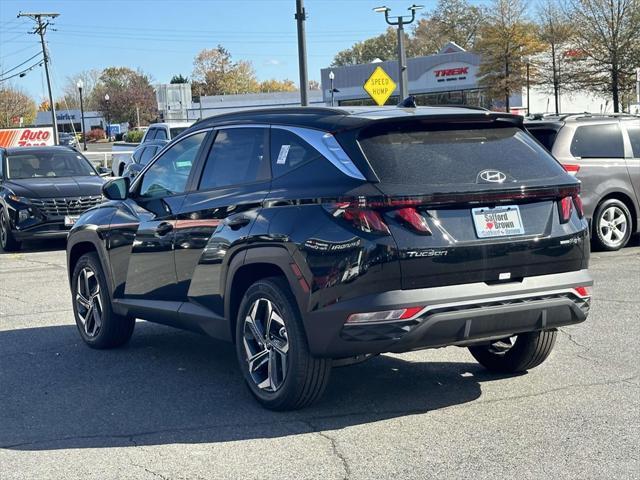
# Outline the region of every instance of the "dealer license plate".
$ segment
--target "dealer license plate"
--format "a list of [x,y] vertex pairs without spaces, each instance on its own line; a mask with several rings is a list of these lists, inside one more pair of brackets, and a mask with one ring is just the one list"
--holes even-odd
[[79,217],[80,216],[65,216],[64,221],[65,226],[73,226],[76,222]]
[[492,208],[476,208],[472,209],[472,214],[477,234],[479,238],[499,237],[505,236],[520,235],[524,234],[524,230],[518,205],[512,206],[503,206]]

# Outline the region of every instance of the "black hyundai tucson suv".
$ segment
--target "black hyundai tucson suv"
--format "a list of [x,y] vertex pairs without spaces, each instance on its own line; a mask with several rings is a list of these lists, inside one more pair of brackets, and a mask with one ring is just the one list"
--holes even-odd
[[462,108],[366,108],[268,109],[227,114],[200,121],[171,142],[129,185],[129,178],[112,179],[102,190],[109,201],[84,213],[70,233],[67,248],[68,269],[76,321],[83,340],[93,348],[109,348],[125,344],[132,334],[136,317],[235,342],[238,360],[250,392],[267,408],[283,410],[304,407],[318,398],[326,387],[332,365],[353,362],[375,354],[455,345],[467,347],[481,364],[493,371],[520,372],[542,364],[553,347],[557,327],[585,321],[590,305],[592,280],[587,270],[589,255],[588,236],[579,195],[579,183],[524,130],[521,117]]

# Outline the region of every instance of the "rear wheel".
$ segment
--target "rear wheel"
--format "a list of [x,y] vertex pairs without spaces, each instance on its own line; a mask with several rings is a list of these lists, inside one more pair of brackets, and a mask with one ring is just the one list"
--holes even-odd
[[469,347],[469,351],[478,362],[489,370],[498,372],[511,373],[527,371],[543,363],[549,355],[555,343],[557,330],[544,330],[520,334],[490,343],[492,344]]
[[593,221],[593,241],[596,247],[602,250],[613,251],[617,250],[623,247],[628,243],[631,233],[632,218],[629,209],[624,203],[617,199],[608,199],[600,204],[595,211]]
[[332,363],[331,359],[315,358],[310,355],[298,308],[285,280],[279,277],[272,277],[254,283],[246,292],[240,306],[236,326],[236,349],[241,371],[252,394],[264,407],[275,410],[290,410],[302,408],[312,403],[321,396],[328,382]]
[[131,337],[135,324],[135,318],[127,317],[116,314],[113,310],[107,288],[106,278],[97,254],[92,252],[84,255],[78,260],[72,275],[72,290],[74,314],[77,326],[81,336],[85,343],[93,348],[102,349],[114,348],[125,344]]
[[9,221],[4,211],[0,209],[0,247],[5,251],[15,251],[19,250],[21,246],[21,242],[17,241],[13,235],[10,226]]

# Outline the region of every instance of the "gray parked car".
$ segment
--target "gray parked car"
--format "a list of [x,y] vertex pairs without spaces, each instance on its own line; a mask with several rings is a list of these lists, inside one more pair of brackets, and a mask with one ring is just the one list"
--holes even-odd
[[526,127],[563,165],[568,172],[573,174],[582,182],[581,193],[585,214],[590,223],[592,238],[595,247],[606,250],[617,250],[625,246],[632,234],[640,231],[640,117],[631,115],[617,115],[571,114],[524,122]]

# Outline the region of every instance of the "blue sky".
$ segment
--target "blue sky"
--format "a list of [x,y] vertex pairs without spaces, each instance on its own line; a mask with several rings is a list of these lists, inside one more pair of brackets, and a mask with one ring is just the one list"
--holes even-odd
[[[55,21],[55,31],[50,30],[47,34],[52,60],[54,97],[58,95],[67,76],[80,71],[115,66],[124,66],[145,71],[158,83],[168,82],[173,74],[191,75],[194,56],[202,49],[222,44],[231,52],[235,60],[244,59],[252,62],[259,79],[273,78],[298,80],[295,10],[295,0],[0,0],[0,70],[8,70],[40,51],[38,35],[27,34],[34,24],[28,19],[16,19],[17,12],[42,11],[61,13]],[[374,7],[385,4],[393,9],[393,13],[404,13],[413,0],[306,0],[308,66],[309,78],[319,80],[321,68],[329,65],[336,52],[349,47],[355,42],[382,33],[386,27],[383,16],[372,11]],[[16,78],[14,83],[39,100],[44,97],[43,69],[37,67],[23,78]],[[422,0],[427,9],[433,8],[437,0]]]

